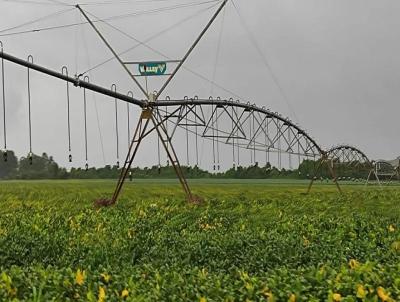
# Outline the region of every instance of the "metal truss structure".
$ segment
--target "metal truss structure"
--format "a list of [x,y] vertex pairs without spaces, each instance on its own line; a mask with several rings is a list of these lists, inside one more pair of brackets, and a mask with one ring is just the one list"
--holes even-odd
[[336,163],[343,163],[348,165],[357,167],[364,164],[371,165],[370,161],[366,154],[359,149],[353,146],[347,145],[340,145],[334,147],[327,151],[327,157],[331,160]]
[[126,159],[118,185],[113,200],[116,201],[139,146],[143,139],[153,132],[157,133],[164,146],[171,164],[174,166],[188,199],[193,200],[189,187],[185,179],[173,146],[172,141],[178,127],[183,128],[199,137],[227,144],[232,146],[234,164],[239,164],[238,149],[246,149],[256,151],[264,151],[268,154],[274,152],[279,154],[284,153],[306,157],[317,157],[324,153],[322,149],[312,137],[305,131],[288,119],[265,108],[261,108],[253,104],[230,100],[224,100],[217,98],[200,99],[196,97],[191,98],[154,100],[156,96],[150,96],[150,100],[142,100],[101,87],[80,78],[68,76],[66,72],[60,73],[28,61],[18,58],[1,51],[0,57],[30,70],[37,71],[70,83],[75,86],[96,92],[137,106],[143,109],[129,153]]
[[338,176],[338,172],[341,172],[341,170],[365,170],[370,173],[368,177],[369,179],[373,172],[373,163],[369,159],[364,152],[357,148],[353,146],[347,145],[338,145],[324,152],[319,162],[318,167],[315,173],[316,175],[312,178],[308,190],[309,193],[314,182],[317,178],[316,176],[325,165],[331,174],[332,178],[338,189],[341,193],[341,190],[338,181],[343,180],[355,180],[351,177],[344,177]]
[[[123,61],[101,33],[83,9],[78,4],[76,7],[87,21],[121,66],[144,95],[145,99],[135,98],[132,93],[122,94],[116,91],[115,86],[109,89],[90,83],[86,76],[83,80],[80,74],[72,78],[64,66],[61,73],[33,63],[33,59],[30,55],[26,61],[4,52],[2,43],[0,55],[2,61],[3,77],[3,103],[5,98],[4,93],[4,60],[27,68],[29,85],[29,71],[35,71],[59,79],[67,83],[67,94],[69,82],[76,87],[95,92],[109,97],[116,101],[121,101],[135,105],[141,108],[141,114],[130,143],[129,151],[123,163],[120,176],[115,190],[112,199],[102,203],[106,205],[111,205],[116,203],[140,146],[143,140],[153,132],[157,135],[180,182],[188,200],[195,203],[200,199],[193,195],[187,182],[174,147],[173,139],[178,128],[183,128],[188,133],[195,135],[197,152],[197,138],[212,140],[214,145],[222,143],[232,146],[232,155],[233,167],[240,165],[239,150],[246,149],[252,151],[255,159],[256,151],[265,152],[268,163],[270,153],[277,153],[279,162],[283,153],[300,157],[313,158],[319,158],[317,172],[326,163],[333,181],[341,192],[335,170],[335,164],[347,163],[356,167],[360,165],[371,165],[365,154],[356,148],[349,146],[338,146],[325,152],[308,133],[290,120],[265,108],[231,99],[188,97],[181,99],[161,98],[163,92],[178,72],[227,3],[228,1],[224,0],[210,20],[182,59],[174,61],[178,66],[170,73],[164,75],[168,77],[158,92],[148,93],[147,87],[143,87],[137,79],[138,75],[130,71],[129,64],[141,64],[145,72],[151,62],[134,63]],[[316,178],[314,175],[307,192],[309,192]],[[219,163],[214,163],[214,170],[219,169]],[[69,114],[69,94],[68,96],[68,116]],[[73,160],[70,154],[69,161]],[[198,165],[198,154],[196,161]]]
[[[187,97],[181,100],[173,100],[169,98],[152,103],[152,107],[156,109],[157,114],[161,122],[172,122],[174,126],[171,133],[172,137],[178,127],[182,127],[199,136],[235,147],[257,151],[272,152],[279,152],[310,157],[315,157],[320,155],[323,151],[313,138],[298,126],[288,119],[283,117],[277,113],[257,106],[249,103],[245,104],[238,101],[217,99],[200,99],[196,97],[188,99]],[[233,159],[234,164],[238,162],[233,157]]]
[[400,181],[400,161],[398,158],[397,160],[391,161],[384,161],[382,160],[374,162],[374,172],[378,179],[380,180],[384,180],[388,183],[389,183],[394,180]]

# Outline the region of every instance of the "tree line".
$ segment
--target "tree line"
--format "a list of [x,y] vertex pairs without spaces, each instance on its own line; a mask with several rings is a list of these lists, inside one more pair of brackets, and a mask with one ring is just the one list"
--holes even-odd
[[[121,169],[116,166],[106,165],[105,167],[97,168],[73,168],[69,171],[65,168],[60,166],[54,161],[53,157],[43,153],[41,156],[33,154],[31,163],[30,157],[22,157],[18,159],[13,151],[7,151],[7,161],[0,160],[0,179],[104,179],[116,179],[119,175]],[[202,169],[196,166],[192,167],[182,167],[187,178],[216,178],[239,179],[309,179],[315,175],[316,168],[320,162],[312,160],[304,160],[297,169],[279,169],[268,163],[264,166],[254,165],[246,167],[240,166],[228,170],[224,172],[210,172]],[[136,167],[132,168],[130,174],[136,178],[146,179],[155,178],[176,178],[175,172],[172,166],[155,166],[142,168]],[[338,165],[336,169],[338,176],[350,179],[364,178],[368,167],[357,165],[358,169],[347,165]],[[317,176],[322,179],[330,178],[330,174],[327,166],[323,164]]]

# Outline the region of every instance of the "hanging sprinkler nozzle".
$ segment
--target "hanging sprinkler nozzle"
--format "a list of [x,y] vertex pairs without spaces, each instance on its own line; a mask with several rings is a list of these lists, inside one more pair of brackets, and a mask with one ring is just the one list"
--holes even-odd
[[33,164],[33,155],[31,151],[28,156],[30,166],[31,165]]

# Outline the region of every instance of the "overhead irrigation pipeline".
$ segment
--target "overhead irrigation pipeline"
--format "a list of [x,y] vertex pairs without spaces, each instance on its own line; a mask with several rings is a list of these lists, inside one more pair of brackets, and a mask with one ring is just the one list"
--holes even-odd
[[[118,184],[111,201],[107,201],[107,205],[115,204],[131,166],[141,141],[151,133],[156,130],[164,147],[182,185],[189,201],[197,200],[192,193],[184,175],[175,151],[171,143],[176,127],[186,128],[186,142],[188,151],[188,131],[204,138],[219,142],[219,138],[227,138],[225,143],[233,146],[233,165],[239,164],[239,156],[235,159],[235,147],[248,149],[254,152],[253,156],[255,164],[255,151],[266,151],[267,157],[269,163],[269,152],[277,151],[280,163],[282,152],[291,155],[298,155],[300,164],[300,156],[313,157],[320,155],[320,159],[314,173],[316,175],[321,170],[322,166],[326,165],[340,193],[341,191],[335,171],[334,163],[338,161],[359,162],[364,161],[368,168],[372,166],[366,155],[357,148],[349,146],[341,146],[325,151],[307,133],[294,123],[278,114],[249,103],[242,103],[238,101],[217,99],[201,99],[197,98],[169,99],[153,101],[149,100],[140,100],[133,97],[132,93],[126,95],[118,93],[115,88],[109,89],[90,83],[86,77],[82,80],[79,76],[69,77],[67,73],[59,72],[34,64],[31,55],[26,61],[5,53],[2,49],[0,53],[0,58],[24,67],[48,75],[73,84],[74,86],[83,88],[109,97],[114,100],[119,100],[138,106],[143,110],[135,132],[135,137],[131,141],[129,152],[122,168]],[[221,115],[218,110],[228,113],[233,128],[226,132],[218,128],[218,124],[213,124]],[[212,115],[206,119],[203,112],[203,121],[199,123],[195,122],[197,118],[196,109],[203,111],[202,106],[212,107]],[[261,144],[256,140],[259,133],[265,133],[265,144]],[[375,169],[371,169],[367,181],[374,175],[380,184],[378,174]],[[248,137],[242,128],[250,120],[250,133]],[[170,136],[167,125],[168,121],[175,124],[175,128]],[[309,193],[317,177],[311,179],[307,192]],[[272,133],[268,130],[269,121],[276,130]],[[198,126],[206,128],[202,134],[197,134]],[[188,112],[194,113],[194,121],[188,117]],[[193,132],[188,129],[188,125],[196,127]],[[206,134],[207,129],[212,130],[212,136]],[[175,116],[179,116],[177,122],[172,121]],[[284,139],[285,149],[281,144],[281,139]],[[153,126],[147,129],[150,120]],[[268,134],[274,134],[272,141]],[[298,153],[292,148],[298,146]],[[227,112],[232,109],[232,116]],[[300,153],[300,147],[305,152]],[[219,160],[213,164],[215,169],[215,163],[219,164]],[[254,125],[256,120],[259,125]],[[218,131],[216,136],[214,130]]]
[[249,103],[245,104],[238,101],[215,99],[189,99],[187,98],[183,100],[157,100],[156,102],[150,103],[147,101],[137,99],[129,95],[122,94],[115,91],[88,82],[77,77],[71,77],[67,75],[41,66],[8,54],[4,52],[0,52],[0,57],[16,64],[59,79],[72,83],[74,86],[84,88],[106,96],[136,105],[142,108],[151,107],[155,108],[160,107],[160,108],[193,105],[226,106],[245,109],[250,112],[257,112],[278,120],[282,122],[286,125],[295,129],[298,133],[308,139],[321,155],[325,153],[321,147],[317,143],[317,142],[298,126],[289,120],[282,117],[278,114],[263,108],[258,107]]
[[[101,21],[134,40],[136,39],[115,27],[85,11],[79,5],[75,5],[89,24],[136,84],[145,95],[145,100],[135,99],[132,93],[124,94],[118,93],[115,84],[109,89],[90,83],[87,76],[82,79],[83,74],[69,78],[67,68],[63,67],[61,73],[33,63],[33,59],[30,55],[26,61],[3,52],[3,47],[1,47],[0,58],[24,67],[28,69],[28,93],[30,98],[29,81],[29,71],[33,70],[67,82],[68,126],[69,151],[71,152],[69,97],[68,83],[84,89],[85,143],[86,169],[88,168],[87,155],[86,96],[85,89],[110,97],[115,103],[115,110],[117,149],[117,167],[119,167],[119,141],[117,99],[126,102],[128,107],[128,132],[129,150],[122,168],[118,183],[111,200],[100,200],[101,204],[106,206],[115,204],[128,174],[130,175],[132,164],[141,143],[151,132],[158,132],[158,155],[160,168],[160,144],[164,147],[169,161],[172,165],[189,201],[197,202],[198,198],[192,194],[172,142],[173,137],[177,128],[183,128],[186,132],[186,146],[187,162],[189,166],[189,132],[196,135],[196,161],[198,165],[198,136],[213,141],[213,148],[214,170],[220,169],[219,142],[232,146],[232,156],[234,169],[240,164],[239,153],[239,148],[250,150],[251,162],[257,165],[256,156],[256,151],[266,152],[266,163],[270,163],[269,152],[278,152],[279,170],[282,163],[282,153],[289,153],[289,164],[291,168],[291,155],[298,155],[299,163],[302,156],[314,158],[314,162],[318,164],[313,174],[318,173],[322,166],[326,165],[337,188],[341,192],[334,169],[334,163],[339,161],[358,162],[364,161],[369,166],[370,162],[363,152],[353,147],[347,146],[339,146],[327,151],[323,150],[312,137],[288,118],[284,118],[278,112],[272,112],[264,107],[260,108],[254,104],[217,98],[201,99],[197,98],[171,99],[166,96],[164,100],[158,99],[181,68],[226,5],[229,0],[221,0],[222,3],[181,60],[173,60],[179,65],[169,74],[165,74],[168,78],[158,92],[149,94],[146,81],[146,88],[142,86],[135,77],[139,76],[130,71],[126,65],[133,64],[144,65],[144,74],[148,72],[147,66],[156,62],[124,62],[112,47],[93,22]],[[129,104],[137,105],[142,110],[133,139],[130,140]],[[3,103],[5,106],[4,87],[4,73],[2,77],[3,91]],[[308,188],[308,193],[317,177],[313,177]],[[168,123],[174,124],[173,131],[168,131]],[[379,182],[376,171],[371,170],[368,179],[374,173]],[[163,72],[153,71],[153,75],[161,75]],[[5,116],[4,117],[4,137],[6,137]],[[209,0],[202,3],[218,2],[218,0]],[[97,20],[91,20],[87,14],[94,16]],[[198,133],[198,127],[203,127],[202,132]],[[316,156],[320,156],[319,161],[315,160]],[[207,108],[212,110],[203,110],[203,106]],[[32,148],[30,143],[30,154],[32,154]]]
[[143,107],[146,105],[145,101],[139,100],[134,98],[105,88],[94,84],[92,84],[77,77],[71,77],[44,67],[38,65],[28,61],[23,60],[14,56],[8,54],[4,52],[0,52],[0,57],[6,60],[14,63],[28,68],[48,75],[71,83],[77,87],[85,88],[92,91],[115,98],[133,104]]

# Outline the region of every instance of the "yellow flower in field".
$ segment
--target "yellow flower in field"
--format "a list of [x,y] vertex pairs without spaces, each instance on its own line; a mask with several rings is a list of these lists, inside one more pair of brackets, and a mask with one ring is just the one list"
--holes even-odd
[[370,294],[374,293],[375,290],[374,289],[370,287],[369,289],[368,289]]
[[245,288],[249,291],[253,291],[254,289],[253,285],[251,283],[247,282],[246,281]]
[[207,299],[205,297],[201,297],[199,300],[199,302],[207,302]]
[[106,273],[102,273],[101,275],[102,279],[105,283],[109,283],[110,279],[111,281],[111,276]]
[[126,298],[129,296],[129,291],[126,289],[124,289],[121,293],[121,298],[125,299]]
[[333,299],[333,301],[338,302],[342,300],[341,294],[337,293],[334,293],[332,297]]
[[104,302],[106,298],[106,293],[104,288],[102,287],[99,288],[98,298],[98,302]]
[[352,259],[349,261],[349,265],[351,269],[354,269],[358,267],[359,266],[359,262],[357,260],[353,259]]
[[96,232],[100,232],[102,230],[103,224],[101,223],[99,223],[96,228]]
[[8,295],[11,297],[15,297],[17,294],[17,289],[14,287],[10,288],[8,290]]
[[204,268],[202,268],[202,269],[199,273],[200,278],[205,279],[208,275],[208,273],[206,269]]
[[79,268],[76,273],[75,279],[75,283],[81,286],[84,282],[86,277],[86,274],[84,270],[82,272]]
[[308,247],[310,244],[310,242],[307,237],[303,235],[302,237],[303,239],[303,246]]
[[275,301],[274,297],[272,293],[273,292],[264,292],[263,294],[268,300],[269,301]]
[[288,302],[296,302],[296,295],[295,294],[291,294],[289,298]]
[[389,294],[386,293],[384,288],[382,287],[378,287],[377,292],[378,296],[381,300],[382,301],[392,301],[392,300],[389,295]]
[[400,241],[395,241],[397,242],[393,242],[391,245],[391,247],[394,251],[398,251],[396,252],[400,251]]
[[365,289],[363,285],[358,285],[357,290],[357,296],[356,294],[357,298],[358,298],[362,299],[366,297],[366,293]]
[[393,225],[389,225],[389,229],[388,227],[389,232],[394,232],[395,230],[394,226]]

